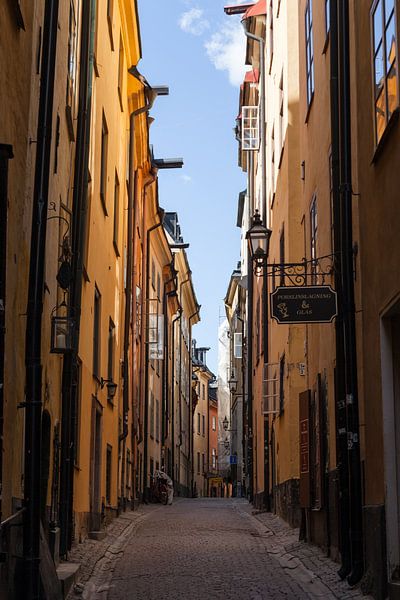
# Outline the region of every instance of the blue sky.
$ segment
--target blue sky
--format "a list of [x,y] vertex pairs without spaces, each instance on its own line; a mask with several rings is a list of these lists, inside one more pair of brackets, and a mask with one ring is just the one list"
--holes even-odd
[[[200,322],[193,330],[198,346],[209,346],[208,365],[216,374],[219,314],[224,315],[223,301],[231,273],[239,258],[239,230],[236,226],[237,204],[238,193],[246,186],[246,178],[237,165],[237,143],[234,138],[233,128],[238,109],[239,86],[244,74],[244,38],[238,17],[228,17],[223,13],[224,0],[138,0],[143,58],[137,66],[152,86],[167,84],[171,88],[169,97],[158,97],[151,113],[155,120],[151,127],[151,140],[156,158],[183,157],[185,162],[183,170],[159,171],[160,206],[169,211],[177,211],[185,242],[190,243],[188,254],[198,301],[202,305]],[[233,0],[229,4],[241,2]]]

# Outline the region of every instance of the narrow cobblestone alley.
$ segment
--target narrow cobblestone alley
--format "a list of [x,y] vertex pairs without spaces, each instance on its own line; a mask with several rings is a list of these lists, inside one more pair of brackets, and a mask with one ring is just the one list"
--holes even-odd
[[[297,548],[295,554],[290,554],[290,546],[296,533],[282,525],[280,531],[277,525],[277,517],[270,516],[274,521],[273,527],[269,527],[267,515],[260,515],[260,520],[252,515],[252,508],[244,499],[179,499],[172,506],[146,507],[138,520],[108,550],[106,559],[98,562],[81,596],[88,600],[177,600],[190,598],[194,600],[229,599],[287,599],[294,600],[320,598],[325,600],[363,597],[359,590],[350,590],[346,584],[337,581],[336,571],[337,565],[325,557],[320,550],[305,544],[303,553]],[[304,552],[309,560],[307,568],[304,563]]]

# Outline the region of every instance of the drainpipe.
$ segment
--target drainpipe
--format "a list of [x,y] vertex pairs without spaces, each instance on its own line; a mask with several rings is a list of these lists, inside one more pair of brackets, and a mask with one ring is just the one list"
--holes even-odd
[[348,456],[349,468],[350,514],[351,572],[347,580],[350,585],[354,585],[360,581],[363,573],[362,491],[361,480],[358,388],[357,367],[357,347],[355,314],[352,214],[352,169],[351,136],[350,73],[349,16],[349,3],[342,0],[339,4],[338,21],[339,25],[340,95],[340,184],[342,225],[342,270],[345,368],[346,378],[346,398]]
[[190,450],[189,459],[191,479],[190,484],[190,489],[191,497],[193,497],[194,466],[194,458],[193,454],[194,448],[194,441],[193,437],[194,433],[193,412],[193,400],[192,377],[193,363],[192,340],[192,332],[191,321],[200,313],[201,305],[198,305],[197,310],[193,314],[189,316],[189,324],[190,338],[189,351],[190,355],[189,362],[190,369],[189,370],[190,387],[189,416],[189,446]]
[[124,496],[125,476],[125,463],[126,441],[128,434],[129,392],[130,385],[129,378],[129,358],[130,336],[132,305],[131,307],[132,287],[132,273],[134,245],[134,209],[136,189],[135,156],[135,117],[149,111],[154,101],[155,95],[146,105],[134,111],[130,115],[129,161],[128,203],[127,244],[127,282],[125,292],[124,336],[124,341],[123,362],[124,366],[123,377],[123,429],[122,433],[119,437],[119,443],[123,445],[122,453],[121,472],[121,500]]
[[[143,439],[144,443],[143,454],[143,492],[145,503],[147,500],[147,473],[148,451],[148,421],[149,417],[148,412],[148,408],[149,366],[149,345],[146,339],[145,344],[145,378],[144,401],[144,432]],[[160,209],[158,214],[159,218],[159,222],[148,229],[146,235],[146,270],[145,274],[146,280],[146,301],[148,298],[150,260],[150,236],[152,232],[161,226],[163,221],[161,211]],[[147,305],[146,308],[146,324],[148,329],[148,316]],[[148,182],[149,185],[155,180]]]
[[348,464],[347,437],[347,422],[345,400],[345,365],[343,311],[342,269],[341,263],[342,247],[342,222],[340,202],[340,176],[339,105],[339,61],[338,38],[338,7],[337,0],[330,0],[330,66],[331,142],[332,182],[334,245],[335,261],[334,278],[338,301],[338,315],[335,321],[336,353],[335,388],[336,451],[336,457],[339,487],[338,502],[339,536],[339,545],[341,560],[341,567],[338,573],[342,580],[351,572],[350,534],[349,475]]
[[265,80],[265,40],[261,37],[255,35],[248,31],[248,19],[243,19],[242,23],[246,37],[258,43],[260,48],[259,74],[260,82],[260,102],[261,142],[261,149],[262,181],[262,216],[264,221],[264,225],[267,226],[267,186],[266,163],[266,131],[265,108],[266,89]]
[[181,306],[178,311],[178,315],[172,320],[172,393],[171,404],[172,428],[171,432],[172,446],[171,451],[172,449],[172,477],[173,485],[175,481],[175,323],[180,320],[183,312]]
[[62,382],[61,452],[60,487],[60,554],[65,555],[72,545],[74,461],[75,431],[74,424],[77,417],[75,410],[77,392],[77,359],[79,350],[83,265],[83,258],[86,238],[88,174],[91,118],[94,38],[96,15],[96,1],[92,0],[82,3],[82,26],[80,55],[79,100],[75,162],[72,227],[72,281],[70,293],[70,316],[75,319],[73,338],[73,349],[71,353],[64,356]]
[[55,71],[58,24],[59,0],[46,0],[45,7],[43,31],[43,43],[37,136],[37,146],[32,214],[32,221],[25,351],[26,385],[25,415],[24,500],[26,508],[24,515],[23,538],[23,551],[25,567],[24,581],[25,597],[28,600],[38,599],[40,594],[40,575],[39,571],[40,557],[41,492],[39,483],[41,470],[41,424],[42,402],[42,370],[41,357],[43,298],[46,257],[46,239],[49,181],[50,158],[52,138],[52,129]]
[[[4,371],[5,349],[5,319],[6,297],[6,284],[7,266],[6,262],[7,254],[7,223],[8,183],[8,161],[14,157],[12,146],[5,144],[0,144],[0,212],[1,216],[0,227],[0,489],[2,489],[3,483],[3,442],[4,420]],[[1,494],[0,497],[0,524],[2,519],[2,511]]]

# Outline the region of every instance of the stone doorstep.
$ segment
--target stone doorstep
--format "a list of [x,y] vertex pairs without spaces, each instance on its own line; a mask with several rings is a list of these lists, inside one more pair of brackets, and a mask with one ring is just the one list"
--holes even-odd
[[100,541],[104,540],[107,534],[107,531],[105,530],[100,530],[96,531],[92,531],[88,533],[88,538],[93,540]]
[[70,590],[74,584],[76,582],[81,565],[76,563],[61,562],[56,570],[57,576],[61,584],[62,594],[64,599],[66,598]]

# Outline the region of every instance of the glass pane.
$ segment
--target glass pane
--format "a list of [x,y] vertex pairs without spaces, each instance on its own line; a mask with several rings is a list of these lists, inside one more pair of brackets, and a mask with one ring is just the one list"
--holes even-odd
[[387,23],[394,9],[394,0],[385,0],[385,23]]
[[384,77],[383,49],[382,42],[377,51],[375,58],[375,97],[378,95],[383,85]]
[[396,63],[394,63],[388,75],[387,80],[388,107],[388,119],[391,115],[397,107],[397,74]]
[[395,59],[396,55],[396,42],[395,27],[395,23],[394,14],[393,14],[387,26],[386,33],[386,49],[387,71],[391,70],[390,67],[393,63]]
[[382,28],[382,0],[380,0],[376,7],[373,18],[374,22],[374,50],[375,52],[382,38],[383,33]]
[[384,131],[386,124],[385,95],[383,89],[380,94],[375,103],[376,109],[376,131],[377,141],[378,143]]

